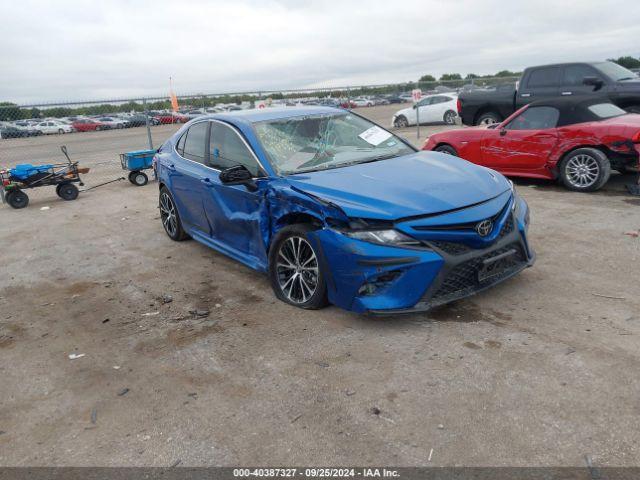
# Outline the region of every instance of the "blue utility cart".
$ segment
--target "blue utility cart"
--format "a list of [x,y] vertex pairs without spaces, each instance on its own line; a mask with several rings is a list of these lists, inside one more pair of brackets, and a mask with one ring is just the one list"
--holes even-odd
[[130,182],[134,185],[139,186],[145,186],[148,182],[148,176],[142,171],[152,168],[153,157],[157,152],[157,150],[139,150],[120,154],[122,168],[130,172],[128,176]]

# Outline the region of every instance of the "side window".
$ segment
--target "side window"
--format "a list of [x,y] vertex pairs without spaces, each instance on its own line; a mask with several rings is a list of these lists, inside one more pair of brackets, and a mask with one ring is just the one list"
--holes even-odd
[[215,122],[211,124],[210,143],[210,163],[213,168],[222,170],[240,164],[245,166],[252,174],[255,177],[259,176],[261,171],[256,160],[237,132],[231,127]]
[[177,152],[182,156],[184,156],[184,146],[186,139],[188,131],[184,133],[183,134],[178,141],[176,148]]
[[427,106],[432,104],[433,98],[434,97],[427,97],[429,98],[425,98],[419,101],[418,105],[421,106]]
[[199,122],[190,127],[186,135],[183,148],[183,156],[188,159],[205,164],[206,139],[208,126],[208,122]]
[[528,88],[543,87],[553,87],[559,85],[559,77],[560,71],[559,67],[547,67],[533,70],[530,74],[529,79],[527,85]]
[[579,86],[583,85],[583,81],[584,77],[592,76],[601,77],[594,69],[587,65],[569,65],[564,68],[564,73],[562,85],[571,86]]
[[559,111],[553,107],[540,106],[527,108],[524,112],[510,122],[505,128],[508,130],[533,130],[555,128],[559,117]]

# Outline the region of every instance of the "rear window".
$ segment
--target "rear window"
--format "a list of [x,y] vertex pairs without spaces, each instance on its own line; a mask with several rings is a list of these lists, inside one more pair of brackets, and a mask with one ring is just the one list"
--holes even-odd
[[588,110],[599,118],[602,119],[610,118],[618,116],[624,115],[628,113],[617,106],[611,103],[603,103],[589,106]]

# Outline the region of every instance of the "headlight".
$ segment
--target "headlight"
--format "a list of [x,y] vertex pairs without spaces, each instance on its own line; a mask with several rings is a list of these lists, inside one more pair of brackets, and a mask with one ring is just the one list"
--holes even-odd
[[343,231],[343,233],[351,238],[373,243],[385,245],[406,246],[420,246],[420,242],[394,229],[388,229],[386,230],[365,230]]
[[519,202],[519,196],[516,191],[514,183],[510,180],[508,180],[511,189],[513,201],[511,211],[515,211]]

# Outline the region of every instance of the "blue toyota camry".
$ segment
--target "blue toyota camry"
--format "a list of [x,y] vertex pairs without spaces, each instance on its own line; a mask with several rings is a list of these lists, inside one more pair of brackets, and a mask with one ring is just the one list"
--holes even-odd
[[227,255],[256,270],[267,273],[276,296],[283,301],[302,308],[320,308],[330,303],[351,311],[383,314],[424,310],[474,294],[511,277],[533,263],[535,256],[527,240],[529,213],[527,203],[517,194],[512,183],[499,173],[446,154],[418,151],[404,140],[352,112],[328,107],[306,107],[242,111],[199,117],[186,124],[159,149],[154,161],[160,187],[159,204],[163,227],[172,240],[192,238]]

